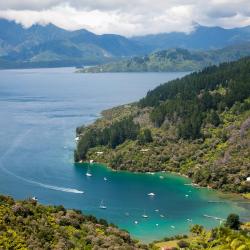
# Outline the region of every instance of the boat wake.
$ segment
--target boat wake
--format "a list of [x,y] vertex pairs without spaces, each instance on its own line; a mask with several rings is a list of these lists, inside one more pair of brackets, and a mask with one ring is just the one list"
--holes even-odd
[[31,181],[29,182],[31,182],[38,185],[39,186],[49,189],[55,190],[58,191],[66,192],[71,193],[82,194],[85,192],[83,191],[72,188],[61,187],[50,185],[45,184],[37,182]]
[[18,175],[17,175],[11,171],[5,168],[3,162],[4,158],[15,151],[15,150],[21,143],[25,138],[31,131],[33,129],[29,129],[31,130],[28,130],[16,139],[12,145],[0,158],[0,169],[6,173],[13,176],[18,179],[28,183],[32,184],[45,188],[53,190],[71,193],[82,194],[85,192],[80,190],[79,190],[72,188],[70,188],[55,186],[42,183],[31,180]]

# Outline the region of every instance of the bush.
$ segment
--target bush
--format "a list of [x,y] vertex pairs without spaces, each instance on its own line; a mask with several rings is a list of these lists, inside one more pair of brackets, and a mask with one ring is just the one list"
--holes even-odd
[[226,226],[232,229],[237,230],[240,228],[240,224],[239,215],[235,214],[230,214],[227,218],[226,222]]
[[189,247],[189,243],[187,241],[181,240],[177,243],[180,248],[185,248]]

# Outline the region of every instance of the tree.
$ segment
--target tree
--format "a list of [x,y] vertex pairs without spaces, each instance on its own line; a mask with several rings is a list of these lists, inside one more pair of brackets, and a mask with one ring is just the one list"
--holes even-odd
[[182,250],[182,248],[186,248],[189,247],[189,243],[187,241],[181,240],[177,243],[178,245]]
[[138,136],[138,138],[139,144],[143,145],[144,144],[152,142],[153,140],[152,136],[151,131],[150,129],[144,129]]
[[232,229],[237,230],[240,228],[240,224],[239,215],[235,214],[232,214],[228,215],[226,222],[226,226]]
[[203,232],[204,228],[203,226],[197,224],[193,226],[192,226],[190,230],[190,232],[191,232],[196,235],[198,236],[199,235]]
[[212,110],[209,114],[208,112],[207,118],[207,122],[212,124],[213,125],[217,127],[220,123],[220,118],[216,111]]

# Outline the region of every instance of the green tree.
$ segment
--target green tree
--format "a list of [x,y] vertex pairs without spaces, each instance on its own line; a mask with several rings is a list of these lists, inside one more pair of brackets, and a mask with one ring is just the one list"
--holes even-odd
[[138,140],[139,144],[143,145],[144,144],[152,142],[153,140],[152,136],[151,131],[150,129],[146,129],[142,130],[138,136]]
[[226,226],[232,229],[237,230],[240,228],[240,224],[239,215],[235,214],[229,214],[226,221]]
[[184,240],[180,240],[177,244],[181,249],[184,249],[189,247],[189,243],[188,242]]

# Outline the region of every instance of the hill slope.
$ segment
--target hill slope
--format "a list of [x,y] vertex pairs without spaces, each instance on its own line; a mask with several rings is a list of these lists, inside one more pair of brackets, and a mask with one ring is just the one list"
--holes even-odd
[[242,57],[250,55],[250,43],[246,43],[242,44],[228,47],[222,49],[206,51],[191,51],[184,49],[179,48],[175,49],[171,49],[155,52],[147,56],[137,57],[112,63],[105,64],[98,66],[89,67],[78,70],[78,72],[85,73],[91,73],[114,72],[162,72],[185,71],[193,71],[198,70],[210,65],[225,62],[236,60]]
[[110,225],[103,219],[98,220],[93,216],[87,216],[76,210],[67,210],[61,206],[46,206],[39,204],[35,201],[31,200],[19,201],[15,201],[10,197],[0,195],[0,249],[50,249],[66,250],[67,249],[84,249],[88,250],[93,249],[129,249],[133,250],[138,249],[148,249],[147,247],[139,244],[132,240],[127,232],[120,230],[114,226]]
[[193,73],[183,78],[166,83],[149,92],[145,98],[134,104],[119,107],[103,112],[103,118],[99,119],[93,124],[87,127],[81,127],[76,130],[80,139],[75,154],[75,161],[83,161],[90,159],[108,164],[112,168],[125,170],[147,172],[169,170],[187,175],[200,185],[229,191],[246,193],[250,191],[250,182],[245,181],[250,172],[250,163],[249,159],[250,151],[249,143],[250,139],[250,58],[244,58],[238,61],[210,67],[200,72]]

